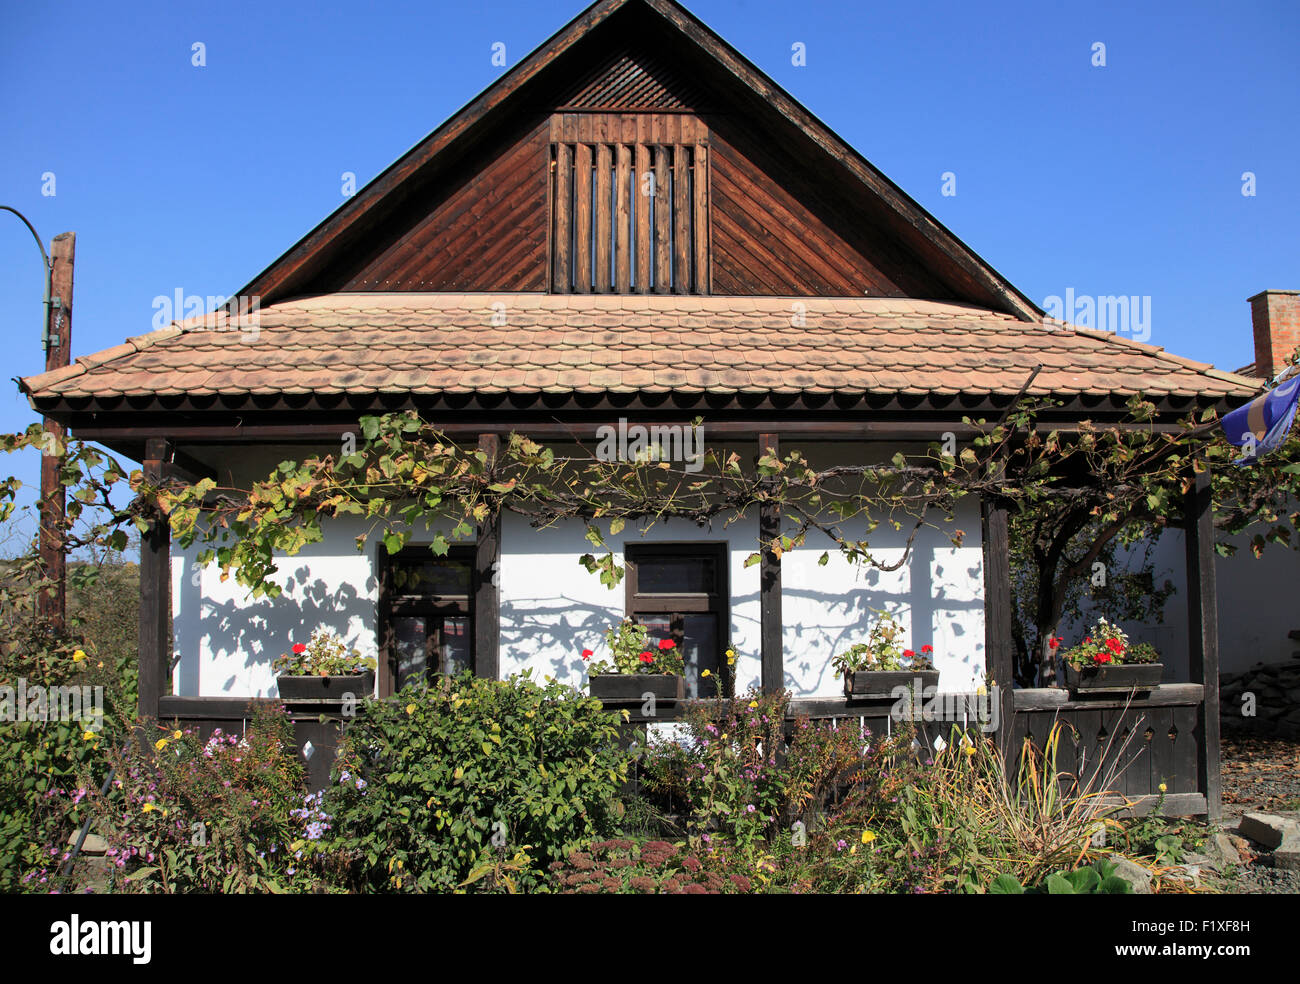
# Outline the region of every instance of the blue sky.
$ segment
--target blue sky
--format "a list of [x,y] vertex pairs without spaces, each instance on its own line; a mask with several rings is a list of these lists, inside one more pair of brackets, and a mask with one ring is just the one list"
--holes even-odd
[[[930,0],[884,3],[694,0],[689,9],[815,113],[1039,305],[1052,294],[1149,296],[1151,343],[1231,370],[1253,358],[1247,297],[1264,288],[1300,288],[1300,52],[1300,5],[1290,1],[1233,3],[989,2]],[[73,355],[97,351],[150,329],[157,295],[227,294],[237,290],[340,204],[343,171],[365,183],[504,72],[491,64],[492,45],[503,42],[510,66],[584,8],[582,2],[362,3],[227,0],[221,3],[60,3],[56,9],[6,3],[0,35],[0,202],[24,211],[46,242],[65,229],[78,232]],[[41,273],[36,247],[18,219],[0,212],[0,325],[7,354],[5,378],[40,371]],[[0,428],[19,431],[35,418],[12,383],[0,405]],[[35,456],[0,466],[34,485],[39,472]],[[956,175],[956,196],[941,194],[943,173]],[[194,43],[205,45],[206,66],[191,65]],[[796,41],[806,48],[806,66],[791,64]],[[1246,171],[1255,174],[1255,196],[1241,194]],[[1093,66],[1095,42],[1105,44],[1105,67]],[[55,174],[54,196],[41,194],[45,173]]]

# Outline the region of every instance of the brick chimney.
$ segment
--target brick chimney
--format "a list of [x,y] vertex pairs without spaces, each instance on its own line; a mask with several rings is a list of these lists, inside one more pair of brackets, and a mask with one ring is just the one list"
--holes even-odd
[[1287,359],[1300,345],[1300,290],[1266,290],[1250,298],[1255,348],[1255,376],[1269,380],[1280,371]]

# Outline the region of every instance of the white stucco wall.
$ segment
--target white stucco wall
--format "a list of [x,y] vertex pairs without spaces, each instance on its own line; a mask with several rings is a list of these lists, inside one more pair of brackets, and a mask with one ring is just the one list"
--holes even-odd
[[[964,546],[955,549],[943,533],[925,528],[918,536],[910,563],[893,572],[853,568],[814,530],[807,545],[787,552],[782,560],[785,684],[796,696],[838,696],[843,686],[829,665],[833,655],[866,638],[873,609],[889,610],[905,625],[907,646],[934,645],[944,691],[971,690],[984,672],[983,574],[978,506],[965,502],[952,524],[966,531]],[[325,539],[292,558],[278,558],[276,581],[286,589],[280,599],[251,601],[233,578],[222,584],[217,567],[197,569],[194,550],[173,550],[172,574],[177,694],[208,696],[269,696],[277,693],[271,661],[321,624],[333,629],[368,656],[376,653],[377,536],[358,554],[354,539],[364,528],[357,519],[325,523]],[[593,551],[579,522],[536,531],[522,518],[508,513],[503,519],[500,573],[500,670],[503,676],[529,669],[577,687],[585,687],[584,647],[601,652],[603,631],[624,615],[625,586],[609,589],[577,563],[579,555]],[[727,542],[731,640],[737,649],[736,679],[738,692],[760,685],[759,567],[743,564],[757,548],[757,519],[749,517],[708,530],[679,519],[656,523],[645,538],[635,525],[605,539],[621,564],[627,542]],[[869,538],[876,556],[889,564],[900,559],[909,528],[895,532],[884,524]],[[270,450],[244,459],[246,472],[264,476],[285,455]],[[818,464],[833,452],[814,448],[809,455]],[[816,562],[827,549],[832,556],[825,567]]]

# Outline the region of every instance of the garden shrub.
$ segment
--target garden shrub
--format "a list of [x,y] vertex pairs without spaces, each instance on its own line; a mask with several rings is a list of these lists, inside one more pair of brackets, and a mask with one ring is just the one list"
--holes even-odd
[[[78,638],[41,630],[34,621],[7,621],[0,649],[0,687],[0,725],[4,735],[0,745],[0,892],[50,891],[50,875],[66,858],[68,837],[82,818],[83,781],[100,785],[108,770],[102,749],[122,740],[118,714],[135,700],[121,685],[117,667],[80,648]],[[78,693],[91,697],[91,707],[82,706],[82,718],[62,719],[73,704],[49,699],[56,687],[91,688]],[[34,701],[38,686],[46,696],[43,721],[31,717],[41,709]],[[92,714],[96,686],[102,688],[102,715]]]
[[108,842],[109,889],[116,892],[210,893],[306,891],[323,887],[318,858],[313,867],[302,860],[306,843],[323,835],[329,820],[320,815],[318,798],[305,797],[304,775],[293,738],[292,724],[281,706],[259,706],[244,735],[226,734],[217,729],[206,741],[193,731],[164,729],[156,725],[144,733],[157,740],[143,749],[139,738],[131,738],[108,754],[116,772],[108,793],[102,796],[95,789],[88,794],[98,833]]
[[628,775],[629,755],[620,745],[618,718],[596,701],[553,681],[538,685],[526,674],[501,682],[466,675],[440,679],[426,687],[411,685],[393,698],[367,702],[342,739],[324,807],[335,819],[334,833],[318,850],[333,851],[348,862],[352,888],[367,891],[445,891],[502,887],[482,874],[509,858],[512,885],[531,890],[544,884],[545,867],[579,843],[612,835],[623,808],[617,796]]
[[738,873],[727,874],[709,867],[710,858],[661,840],[650,840],[639,844],[629,839],[621,838],[593,843],[587,849],[571,851],[564,860],[552,862],[549,868],[554,891],[564,894],[734,894],[750,892],[752,885],[750,879]]

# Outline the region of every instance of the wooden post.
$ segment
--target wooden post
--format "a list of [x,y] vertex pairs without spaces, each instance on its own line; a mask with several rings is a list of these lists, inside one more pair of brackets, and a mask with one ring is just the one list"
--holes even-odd
[[999,745],[1011,765],[1006,743],[1011,733],[1011,716],[1013,712],[1014,667],[1013,628],[1010,582],[1010,559],[1008,513],[1003,503],[985,499],[981,505],[982,547],[983,552],[986,667],[996,686],[999,702]]
[[[164,693],[169,670],[171,645],[168,632],[170,608],[170,526],[166,518],[158,518],[141,537],[139,636],[139,714],[143,717],[157,718],[159,711],[159,702]],[[166,438],[147,438],[142,464],[145,481],[152,483],[160,481],[171,453],[171,444]]]
[[1217,820],[1221,813],[1219,670],[1213,514],[1209,467],[1194,477],[1185,501],[1185,531],[1189,632],[1189,658],[1191,682],[1202,685],[1204,698],[1199,712],[1197,772],[1200,789],[1205,795],[1209,819]]
[[[495,509],[479,528],[476,549],[476,581],[474,611],[474,633],[475,671],[478,676],[493,679],[499,677],[499,573],[501,530],[501,512]],[[481,434],[477,446],[487,454],[489,468],[495,462],[499,449],[500,437],[495,434]]]
[[[60,458],[43,453],[41,463],[41,522],[39,549],[43,577],[53,582],[53,586],[41,591],[37,600],[38,616],[57,630],[64,628],[66,615],[66,557],[62,535],[66,509],[65,492],[59,476]],[[73,294],[73,272],[75,256],[75,232],[66,232],[55,237],[51,245],[51,298],[58,300],[48,308],[46,330],[50,341],[46,353],[46,372],[67,366],[70,360]],[[62,442],[67,434],[62,425],[47,417],[43,428]]]
[[[781,534],[781,512],[779,504],[769,503],[760,507],[759,532],[761,543],[760,588],[760,622],[761,678],[763,693],[774,693],[780,691],[784,685],[783,637],[780,558],[771,548],[771,541]],[[779,437],[773,434],[759,434],[759,454],[779,455]]]

